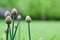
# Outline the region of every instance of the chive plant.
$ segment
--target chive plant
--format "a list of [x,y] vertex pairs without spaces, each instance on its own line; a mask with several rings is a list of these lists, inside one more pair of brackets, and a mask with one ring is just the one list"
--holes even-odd
[[8,28],[6,27],[4,31],[6,34],[6,40],[8,40]]
[[19,35],[18,40],[20,40],[20,23],[22,18],[21,15],[19,15],[17,16],[18,24],[19,24],[18,27],[18,37]]
[[[5,20],[5,21],[7,25],[7,29],[6,36],[6,40],[8,40],[8,29],[10,32],[10,25],[12,20],[10,16],[7,16]],[[11,37],[11,32],[10,34],[10,39]]]
[[14,17],[16,16],[17,12],[17,11],[14,7],[11,11],[12,19],[12,40],[15,40],[13,39],[14,31]]
[[15,38],[18,26],[18,22],[15,26],[15,31],[13,37],[13,40],[14,40],[14,38]]
[[[21,15],[18,15],[17,17],[17,21],[18,21],[16,26],[15,27],[15,31],[14,28],[14,19],[17,14],[17,11],[14,7],[11,11],[11,13],[8,11],[6,11],[4,16],[6,17],[5,21],[7,25],[7,29],[5,30],[6,34],[6,40],[8,40],[9,36],[8,35],[8,31],[10,35],[10,40],[14,40],[17,30],[18,30],[18,40],[20,40],[20,23],[22,18]],[[31,17],[30,16],[26,16],[26,20],[28,24],[28,31],[29,35],[27,36],[29,36],[29,40],[31,40],[30,27]],[[10,27],[11,21],[12,23],[12,27]],[[11,17],[12,15],[12,19]]]
[[[6,40],[8,40],[9,36],[8,35],[8,30],[10,34],[10,40],[14,40],[14,38],[16,34],[19,22],[18,22],[16,27],[14,31],[14,18],[17,14],[17,11],[14,7],[11,11],[11,13],[8,11],[5,12],[4,16],[6,17],[5,21],[7,25],[7,29],[5,30],[6,34]],[[12,28],[10,28],[10,25],[12,21]],[[17,17],[19,18],[21,16]],[[12,19],[11,17],[12,15]],[[18,20],[19,20],[20,19],[18,19]]]
[[30,28],[31,17],[30,16],[26,16],[26,20],[28,24],[28,30],[29,36],[29,40],[31,40]]
[[10,37],[11,39],[11,34],[10,25],[12,20],[10,16],[11,16],[11,13],[8,11],[6,11],[4,15],[6,19],[5,20],[5,21],[7,25],[7,29],[5,30],[6,32],[6,40],[8,40],[8,30],[10,30]]

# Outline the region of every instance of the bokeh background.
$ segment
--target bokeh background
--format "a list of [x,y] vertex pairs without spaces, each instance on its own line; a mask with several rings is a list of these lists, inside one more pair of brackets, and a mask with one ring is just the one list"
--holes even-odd
[[[16,8],[18,12],[18,14],[20,14],[21,15],[23,20],[22,19],[21,23],[20,27],[21,25],[20,33],[20,37],[17,32],[15,39],[15,40],[19,40],[18,39],[19,36],[21,40],[28,40],[29,39],[28,36],[28,30],[27,26],[28,28],[27,23],[28,22],[24,21],[26,16],[29,15],[31,16],[32,20],[31,25],[30,23],[31,28],[30,26],[31,30],[31,34],[32,40],[40,40],[41,37],[43,40],[60,40],[60,21],[57,20],[60,20],[60,0],[0,0],[0,40],[5,40],[6,38],[6,33],[5,35],[4,30],[6,26],[5,19],[4,15],[5,11],[9,10],[10,11],[12,10],[10,9]],[[15,25],[17,22],[17,20],[15,20]],[[1,19],[2,19],[2,20],[1,21]],[[43,20],[45,21],[42,21]],[[48,22],[48,20],[49,20],[49,21]],[[58,21],[55,21],[56,20]]]
[[13,9],[11,8],[16,8],[17,9],[19,14],[21,14],[24,19],[26,16],[27,15],[29,15],[33,18],[31,19],[40,20],[60,20],[60,0],[0,0],[0,15],[1,17],[0,18],[3,17],[4,12],[8,9],[9,10]]

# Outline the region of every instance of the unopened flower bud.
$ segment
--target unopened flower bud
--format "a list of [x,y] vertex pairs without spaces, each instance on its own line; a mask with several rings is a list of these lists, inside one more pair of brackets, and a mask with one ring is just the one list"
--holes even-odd
[[15,16],[17,13],[17,11],[14,7],[11,11],[11,15]]
[[12,19],[11,18],[10,16],[7,16],[5,20],[6,24],[11,24]]
[[11,16],[11,13],[8,11],[6,11],[4,15],[6,18],[8,15]]
[[17,28],[18,27],[17,24],[13,27]]
[[21,15],[18,15],[17,18],[17,20],[21,20],[22,19]]
[[31,17],[30,16],[26,16],[26,19],[24,19],[28,22],[31,22]]
[[4,31],[5,33],[9,32],[9,29],[6,27]]

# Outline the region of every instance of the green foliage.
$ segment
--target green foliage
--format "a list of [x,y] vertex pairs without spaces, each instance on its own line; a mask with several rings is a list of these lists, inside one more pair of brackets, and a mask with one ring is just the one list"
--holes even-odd
[[[43,40],[51,40],[52,38],[54,38],[54,40],[60,40],[60,33],[59,30],[60,30],[60,21],[34,21],[34,20],[31,22],[31,37],[32,37],[32,40],[39,40],[41,36],[43,38]],[[28,28],[27,28],[27,23],[25,21],[22,21],[20,24],[22,24],[20,25],[21,27],[20,33],[21,35],[20,35],[20,40],[28,40],[28,35],[27,34],[28,34]],[[5,23],[4,20],[0,20],[0,26],[2,26],[2,27],[0,27],[0,35],[2,35],[2,37],[0,36],[0,40],[2,38],[3,40],[6,40],[4,39],[5,33],[4,33],[4,29],[6,25]],[[18,32],[17,32],[16,36],[15,36],[16,40],[18,40]],[[15,25],[17,23],[17,21],[15,21]],[[4,25],[3,24],[4,24]],[[55,36],[56,35],[56,36]],[[54,38],[55,37],[55,38]]]
[[[55,17],[56,18],[60,17],[60,0],[4,0],[6,1],[2,0],[0,2],[0,6],[4,6],[12,8],[14,7],[18,9],[19,9],[19,10],[23,16],[24,17],[27,15],[29,15],[33,18],[40,18],[40,15],[45,15],[47,13],[45,12],[49,12],[47,14],[49,18]],[[46,11],[47,10],[49,11]]]

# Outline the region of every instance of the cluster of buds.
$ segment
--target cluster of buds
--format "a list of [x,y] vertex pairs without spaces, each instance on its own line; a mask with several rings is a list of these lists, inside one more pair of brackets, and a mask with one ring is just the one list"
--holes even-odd
[[11,16],[14,15],[14,17],[17,13],[17,11],[14,7],[11,11],[11,13],[8,11],[6,11],[4,15],[6,18],[5,20],[7,24],[10,24],[12,20]]
[[12,12],[6,11],[4,15],[6,19],[5,20],[5,21],[7,25],[6,29],[4,30],[6,34],[6,40],[8,40],[8,31],[10,34],[10,38],[13,40],[11,37],[12,33],[11,35],[10,25],[12,21],[12,20],[11,16],[15,16],[17,14],[17,10],[14,8],[10,11]]
[[8,11],[6,11],[4,15],[6,18],[8,15],[11,16],[11,13]]
[[11,24],[12,19],[11,18],[11,13],[8,11],[6,11],[4,16],[7,18],[5,20],[6,24]]
[[[11,36],[9,37],[14,36],[12,37],[13,39],[11,40],[15,40],[14,39],[16,32],[19,22],[17,23],[18,24],[14,26],[14,17],[17,15],[17,11],[14,7],[11,11],[12,12],[6,11],[4,16],[5,16],[6,19],[5,20],[6,24],[8,24],[7,28],[5,29],[5,33],[9,34],[8,33],[8,29],[9,31]],[[30,16],[26,16],[26,18],[25,19],[28,24],[28,27],[30,27],[30,24],[29,24],[32,20]],[[22,19],[21,15],[18,15],[17,18],[18,22],[20,20]],[[12,32],[11,32],[9,24],[11,24],[12,22]],[[14,28],[15,26],[15,31],[14,33]],[[29,31],[29,36],[30,34],[30,29]],[[11,18],[12,15],[13,18]]]

